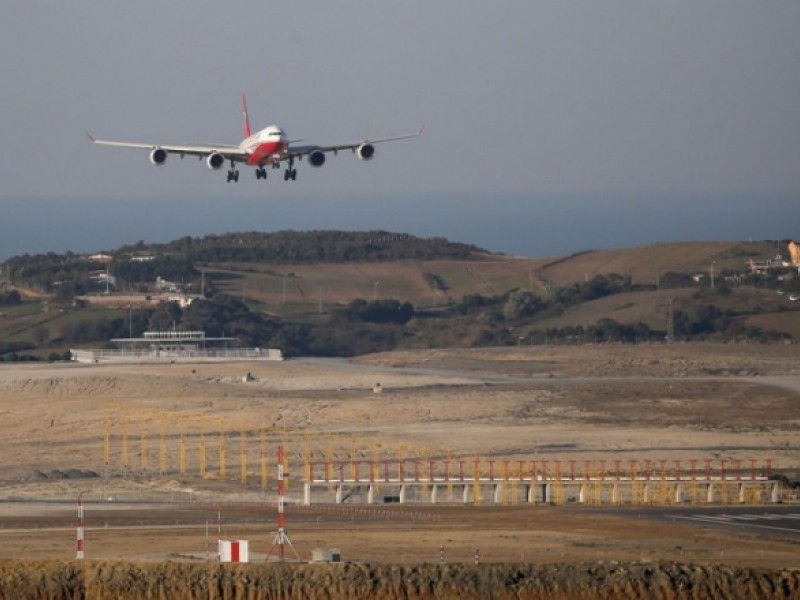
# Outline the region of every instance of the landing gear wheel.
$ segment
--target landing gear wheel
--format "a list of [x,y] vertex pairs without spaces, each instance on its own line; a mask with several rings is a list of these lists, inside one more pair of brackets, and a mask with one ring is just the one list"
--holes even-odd
[[291,172],[291,178],[293,181],[296,180],[297,175],[297,171],[296,169],[292,169]]
[[255,174],[256,172],[256,178],[259,179],[267,179],[267,172],[265,168],[261,167],[261,168],[256,169]]
[[284,181],[288,181],[290,177],[290,172],[287,168],[284,173]]
[[235,161],[231,158],[230,163],[231,167],[228,172],[228,176],[227,181],[229,182],[233,181],[234,182],[238,182],[239,174],[238,170],[235,169]]

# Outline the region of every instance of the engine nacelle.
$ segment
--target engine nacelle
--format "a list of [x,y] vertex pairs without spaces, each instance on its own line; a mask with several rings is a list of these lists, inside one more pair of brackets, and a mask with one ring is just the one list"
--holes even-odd
[[364,143],[359,146],[356,151],[359,158],[360,159],[365,161],[370,160],[374,157],[375,150],[373,145],[368,143]]
[[326,158],[325,153],[319,150],[313,150],[308,156],[308,161],[311,166],[316,168],[321,167],[325,164]]
[[154,165],[159,166],[164,164],[166,160],[168,155],[167,151],[161,148],[156,148],[151,151],[149,158],[150,162]]
[[208,168],[212,170],[218,170],[222,168],[225,162],[225,159],[223,155],[217,152],[215,152],[210,154],[207,158],[206,163]]

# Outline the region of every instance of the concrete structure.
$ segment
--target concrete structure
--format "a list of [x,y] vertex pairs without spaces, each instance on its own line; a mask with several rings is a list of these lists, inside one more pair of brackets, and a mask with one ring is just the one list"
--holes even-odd
[[204,297],[199,294],[177,294],[173,293],[147,294],[137,294],[112,292],[107,294],[82,295],[74,297],[76,301],[89,306],[112,308],[124,308],[156,306],[156,305],[167,302],[177,302],[183,309],[194,301]]
[[341,562],[341,554],[338,548],[323,549],[319,548],[315,548],[312,552],[312,562],[319,563],[337,563]]
[[239,348],[237,337],[207,337],[203,331],[164,331],[162,332],[145,332],[143,338],[116,338],[111,340],[119,349],[70,349],[72,360],[84,363],[159,362],[192,362],[246,360],[283,360],[282,353],[279,349]]
[[800,267],[800,245],[795,241],[790,241],[788,245],[788,250],[790,257],[790,261],[793,266]]
[[798,272],[798,266],[792,262],[784,260],[781,256],[777,256],[773,259],[769,259],[761,261],[750,260],[748,263],[751,273],[765,275],[771,273],[778,274],[782,273],[789,274]]
[[306,505],[326,503],[376,504],[383,503],[539,504],[562,504],[571,503],[601,505],[638,505],[642,504],[667,505],[686,503],[697,504],[748,504],[779,503],[782,498],[782,482],[755,473],[755,466],[750,472],[734,471],[713,474],[709,471],[689,474],[671,471],[608,475],[598,471],[566,474],[545,470],[538,472],[522,467],[512,473],[507,460],[502,474],[467,475],[462,467],[457,475],[450,474],[449,466],[438,470],[432,460],[425,474],[419,468],[407,469],[398,465],[392,471],[402,475],[389,477],[388,463],[382,471],[372,462],[363,478],[358,465],[352,469],[353,477],[344,477],[344,464],[325,466],[326,477],[319,478],[311,474],[304,483],[302,503]]
[[88,261],[101,264],[108,264],[112,262],[113,256],[108,254],[102,253],[98,253],[96,254],[90,255],[86,257]]
[[156,279],[156,284],[155,282],[156,289],[173,293],[177,293],[181,290],[183,286],[176,282],[169,281],[164,279],[159,276]]

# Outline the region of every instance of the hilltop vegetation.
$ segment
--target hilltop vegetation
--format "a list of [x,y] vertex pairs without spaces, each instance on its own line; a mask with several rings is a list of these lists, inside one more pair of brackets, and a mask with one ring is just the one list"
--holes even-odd
[[329,263],[350,262],[381,262],[403,260],[425,260],[449,258],[472,259],[489,252],[473,245],[451,242],[444,238],[420,238],[407,234],[400,234],[383,231],[353,232],[337,231],[283,231],[274,233],[254,232],[232,233],[194,238],[189,236],[164,244],[145,244],[141,242],[132,246],[124,246],[117,251],[118,255],[139,253],[143,252],[180,255],[195,263],[242,262],[271,262],[285,264]]
[[[109,254],[114,258],[109,269],[122,285],[153,281],[157,276],[164,279],[181,280],[196,279],[199,274],[196,268],[197,264],[269,262],[283,264],[303,264],[448,259],[473,260],[490,253],[476,246],[454,242],[441,238],[424,238],[382,231],[356,232],[328,231],[312,231],[306,232],[282,231],[273,233],[255,232],[230,233],[193,238],[189,236],[161,244],[147,244],[141,241],[134,245],[123,246]],[[14,256],[4,263],[10,279],[15,284],[48,293],[57,293],[65,298],[85,293],[95,287],[90,280],[89,273],[105,268],[86,256],[68,252],[64,254],[52,253]]]
[[[795,299],[800,287],[796,271],[751,275],[745,261],[776,256],[776,242],[666,244],[622,250],[584,252],[549,260],[508,258],[469,245],[383,232],[318,232],[241,233],[181,239],[164,244],[125,246],[112,253],[109,269],[119,288],[141,293],[140,299],[157,292],[156,277],[177,282],[178,292],[195,294],[198,299],[184,309],[173,302],[151,305],[102,304],[115,295],[72,298],[103,287],[92,277],[106,268],[74,253],[15,257],[4,265],[11,281],[22,290],[0,290],[0,359],[63,352],[69,347],[106,344],[110,337],[137,335],[148,329],[202,329],[213,335],[235,335],[246,345],[282,348],[286,354],[341,356],[399,348],[593,342],[653,342],[667,339],[776,341],[800,337]],[[201,271],[205,296],[199,298]],[[716,268],[713,288],[709,269]],[[87,297],[98,305],[83,305]]]

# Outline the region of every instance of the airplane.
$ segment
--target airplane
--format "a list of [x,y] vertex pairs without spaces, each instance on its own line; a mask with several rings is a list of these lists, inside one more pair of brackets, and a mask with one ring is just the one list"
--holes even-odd
[[306,157],[313,168],[322,167],[326,161],[326,153],[331,152],[335,155],[342,150],[352,150],[362,161],[374,159],[375,144],[417,137],[423,133],[423,127],[414,133],[341,144],[325,145],[295,145],[303,140],[290,140],[283,128],[277,125],[271,125],[251,134],[246,98],[243,94],[242,99],[243,127],[245,139],[237,145],[227,144],[182,144],[178,145],[122,142],[96,139],[92,134],[87,132],[88,139],[94,144],[111,146],[150,149],[149,159],[152,164],[158,166],[164,165],[169,154],[178,154],[182,160],[187,155],[205,159],[207,167],[212,170],[221,170],[227,161],[231,163],[227,175],[227,183],[239,181],[238,162],[255,168],[256,179],[267,179],[266,165],[278,170],[283,160],[286,164],[283,181],[296,180],[297,172],[294,163]]

